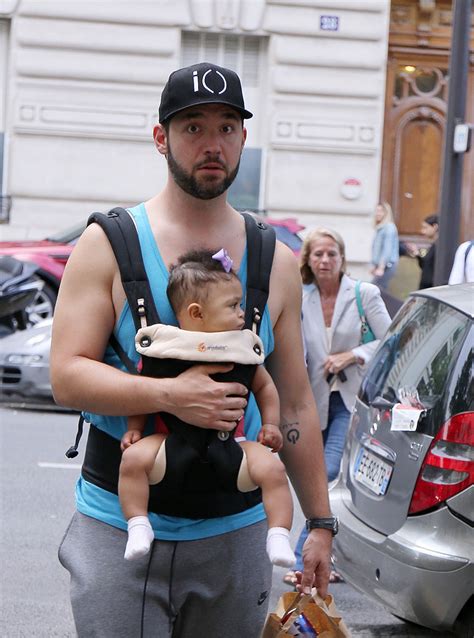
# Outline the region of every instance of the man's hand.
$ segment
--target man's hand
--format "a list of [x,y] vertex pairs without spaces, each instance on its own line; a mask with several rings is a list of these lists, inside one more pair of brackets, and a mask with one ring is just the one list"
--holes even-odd
[[315,529],[310,531],[302,550],[304,569],[303,574],[297,573],[297,580],[296,589],[300,592],[307,593],[311,593],[311,587],[316,587],[318,593],[322,598],[326,597],[331,568],[332,531],[324,529]]
[[272,449],[272,452],[276,453],[280,451],[283,445],[283,438],[281,433],[279,429],[276,425],[270,424],[263,424],[257,438],[258,442]]
[[374,269],[373,274],[378,277],[384,276],[383,275],[385,271],[385,268],[381,266],[378,266]]
[[420,253],[420,252],[417,245],[411,242],[405,242],[405,247],[410,257],[417,257]]
[[142,437],[142,432],[136,429],[132,429],[127,431],[122,438],[121,443],[121,450],[122,452],[133,444],[140,440]]
[[167,394],[165,402],[170,404],[165,409],[185,422],[204,428],[231,431],[244,414],[247,403],[247,390],[245,386],[236,382],[217,382],[210,378],[211,374],[227,372],[233,368],[233,364],[207,364],[193,366],[175,378],[166,380]]

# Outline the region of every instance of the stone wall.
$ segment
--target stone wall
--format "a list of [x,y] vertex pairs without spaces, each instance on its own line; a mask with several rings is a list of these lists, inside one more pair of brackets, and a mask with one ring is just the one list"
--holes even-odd
[[365,264],[372,235],[372,214],[379,191],[389,0],[157,0],[139,1],[22,0],[11,17],[6,120],[8,146],[5,190],[13,199],[10,224],[0,227],[1,236],[38,237],[86,217],[90,210],[147,199],[163,185],[167,168],[153,148],[151,133],[156,118],[159,95],[169,73],[180,65],[182,29],[264,36],[266,43],[264,76],[256,104],[247,104],[257,115],[249,124],[249,144],[264,149],[262,207],[275,216],[295,216],[308,227],[325,224],[340,230],[347,240],[350,262]]

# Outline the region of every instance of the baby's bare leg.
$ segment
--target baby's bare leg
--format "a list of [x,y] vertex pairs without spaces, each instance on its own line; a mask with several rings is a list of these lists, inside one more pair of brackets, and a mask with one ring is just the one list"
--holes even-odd
[[292,524],[293,510],[293,502],[284,466],[278,456],[271,453],[269,449],[256,442],[245,441],[240,443],[244,450],[247,457],[249,473],[253,482],[261,487],[263,503],[268,519],[267,553],[274,564],[290,567],[294,564],[295,558],[289,542],[289,533]]
[[158,452],[165,438],[163,434],[154,434],[138,441],[124,451],[121,462],[118,488],[120,501],[123,513],[128,522],[128,531],[129,535],[125,555],[125,559],[133,559],[144,555],[149,551],[154,535],[148,517],[149,481],[149,475],[153,467]]
[[120,469],[118,489],[122,510],[127,520],[135,516],[147,516],[149,493],[149,475],[153,467],[157,454],[165,438],[163,434],[153,434],[138,441],[126,449],[123,454]]

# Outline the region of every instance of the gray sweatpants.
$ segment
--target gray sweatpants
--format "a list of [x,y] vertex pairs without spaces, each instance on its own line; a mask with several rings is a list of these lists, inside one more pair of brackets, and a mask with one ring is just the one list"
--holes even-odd
[[271,583],[271,565],[265,551],[266,521],[232,532],[202,540],[173,542],[156,540],[149,555],[135,561],[126,561],[123,557],[126,541],[126,532],[76,512],[59,547],[59,561],[71,574],[71,601],[78,637],[84,638],[259,638],[266,614]]

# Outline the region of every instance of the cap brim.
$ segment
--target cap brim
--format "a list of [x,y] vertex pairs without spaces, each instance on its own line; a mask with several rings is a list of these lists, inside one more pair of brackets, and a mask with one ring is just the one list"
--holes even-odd
[[213,100],[215,99],[204,100],[201,98],[182,107],[174,110],[167,114],[164,118],[160,119],[160,123],[163,123],[167,121],[172,117],[178,113],[191,107],[206,104],[222,104],[227,105],[241,114],[244,119],[249,119],[253,117],[253,115],[251,112],[232,103],[219,99]]

